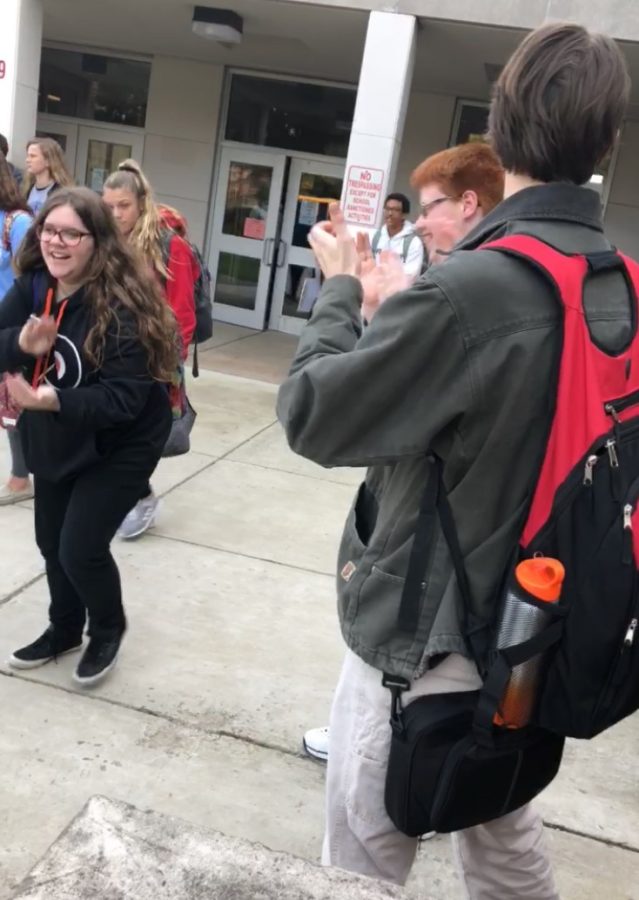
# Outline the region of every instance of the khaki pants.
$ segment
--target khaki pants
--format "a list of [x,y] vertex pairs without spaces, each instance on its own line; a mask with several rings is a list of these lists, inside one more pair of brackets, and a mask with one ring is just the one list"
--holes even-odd
[[[391,734],[389,723],[390,693],[381,683],[381,673],[348,650],[331,711],[329,754],[327,776],[327,823],[322,858],[323,864],[402,884],[406,881],[415,858],[418,839],[407,837],[396,829],[385,811],[384,788]],[[453,838],[457,866],[468,900],[559,900],[544,842],[542,821],[529,805],[498,820],[456,833]],[[479,686],[479,676],[473,663],[459,655],[451,655],[433,670],[414,682],[411,691],[403,695],[405,704],[424,694],[471,690]]]

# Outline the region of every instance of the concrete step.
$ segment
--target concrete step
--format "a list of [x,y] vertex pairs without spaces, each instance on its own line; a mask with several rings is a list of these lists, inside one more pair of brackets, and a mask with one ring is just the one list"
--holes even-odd
[[95,795],[85,806],[20,886],[14,900],[77,900],[83,898],[154,900],[334,900],[385,900],[407,896],[400,889],[335,869],[326,869],[285,853],[275,853],[260,845],[196,827],[177,818],[150,811],[141,811],[130,805]]

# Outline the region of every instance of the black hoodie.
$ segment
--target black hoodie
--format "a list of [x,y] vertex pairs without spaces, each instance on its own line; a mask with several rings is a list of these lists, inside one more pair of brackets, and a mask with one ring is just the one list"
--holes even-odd
[[[147,353],[138,339],[133,315],[122,306],[117,311],[119,326],[112,326],[106,336],[103,360],[98,370],[87,361],[82,348],[93,322],[90,310],[84,300],[84,288],[68,298],[49,365],[55,364],[44,380],[59,391],[60,412],[23,411],[18,424],[28,468],[37,476],[56,482],[74,476],[87,467],[116,456],[142,468],[153,467],[159,458],[171,427],[172,418],[167,388],[149,375]],[[0,303],[0,371],[21,372],[31,382],[36,361],[19,348],[19,333],[31,314],[42,315],[48,281],[42,272],[21,275]],[[54,305],[53,316],[58,314],[61,305]]]

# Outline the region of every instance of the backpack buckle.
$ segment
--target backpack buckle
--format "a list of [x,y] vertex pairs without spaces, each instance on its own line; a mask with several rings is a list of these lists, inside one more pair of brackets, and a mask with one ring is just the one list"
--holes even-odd
[[403,720],[403,706],[401,698],[402,693],[410,689],[410,682],[406,679],[399,676],[394,676],[387,673],[383,673],[382,682],[382,686],[388,688],[391,694],[391,704],[390,723],[393,733],[402,738],[406,730]]

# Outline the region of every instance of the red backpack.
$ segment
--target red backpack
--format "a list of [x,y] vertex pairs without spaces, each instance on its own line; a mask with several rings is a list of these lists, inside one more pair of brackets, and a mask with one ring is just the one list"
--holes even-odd
[[[540,474],[520,540],[517,561],[535,556],[555,557],[565,566],[566,575],[535,718],[537,725],[564,736],[590,738],[639,708],[639,380],[639,340],[637,298],[639,294],[639,264],[613,250],[586,255],[565,255],[537,239],[523,235],[509,237],[484,246],[481,250],[505,253],[524,259],[549,279],[563,308],[563,337],[555,410]],[[608,270],[621,271],[632,296],[632,337],[621,353],[609,354],[593,341],[586,319],[582,292],[587,275]],[[508,666],[502,666],[502,677],[493,676],[493,694],[498,694]]]
[[[451,508],[443,484],[443,462],[434,454],[429,454],[433,471],[423,494],[400,606],[398,625],[414,634],[434,521],[438,519],[451,556],[463,605],[460,611],[468,653],[475,660],[483,680],[480,690],[421,696],[404,706],[401,699],[411,682],[386,672],[381,683],[390,690],[392,739],[386,778],[385,807],[396,828],[409,835],[455,831],[503,816],[530,801],[551,782],[560,767],[565,737],[590,738],[639,709],[639,394],[639,264],[613,251],[568,256],[530,236],[513,236],[488,244],[476,252],[502,252],[522,259],[549,279],[563,310],[563,337],[554,413],[532,501],[508,572],[504,573],[502,597],[513,583],[513,570],[520,561],[538,556],[559,559],[566,571],[559,603],[543,603],[545,627],[527,639],[502,647],[498,633],[501,611],[498,603],[491,622],[474,618],[471,590]],[[632,338],[622,351],[613,356],[595,344],[589,332],[583,302],[583,287],[589,273],[620,270],[632,295]],[[502,700],[514,669],[530,659],[539,671],[531,717],[514,727],[501,718]]]

